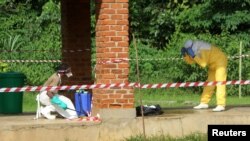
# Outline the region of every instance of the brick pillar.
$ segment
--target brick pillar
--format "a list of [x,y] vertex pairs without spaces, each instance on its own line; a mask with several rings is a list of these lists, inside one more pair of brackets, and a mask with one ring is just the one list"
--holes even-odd
[[[73,73],[73,77],[69,78],[63,78],[63,85],[74,85],[89,84],[94,83],[91,76],[92,72],[91,67],[91,43],[90,10],[90,0],[61,0],[61,22],[62,28],[61,26],[62,32],[62,61],[70,65]],[[70,95],[67,91],[67,96],[74,100],[73,94],[71,94],[75,92],[71,90]]]
[[[128,16],[129,12],[128,7],[128,0],[96,0],[96,17],[97,21],[96,28],[96,56],[97,62],[101,60],[104,61],[116,59],[121,58],[129,58],[129,25]],[[102,118],[119,117],[135,118],[134,98],[133,89],[131,88],[112,88],[110,89],[94,89],[93,92],[94,93],[93,98],[94,113],[100,113]],[[124,83],[128,82],[129,66],[129,62],[120,62],[122,63],[108,64],[96,64],[96,84],[101,83],[105,84],[112,83]]]

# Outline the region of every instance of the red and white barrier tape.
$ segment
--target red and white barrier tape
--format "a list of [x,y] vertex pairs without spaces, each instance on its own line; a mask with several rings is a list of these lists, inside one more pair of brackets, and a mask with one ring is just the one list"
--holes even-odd
[[250,55],[248,54],[244,54],[246,55],[242,55],[238,56],[240,55],[236,56],[238,55],[234,56],[230,56],[227,58],[231,59],[240,58],[245,58],[250,57]]
[[97,61],[97,64],[107,64],[118,63],[125,62],[131,60],[131,59],[126,58],[122,58],[120,59],[113,59],[106,61]]
[[97,122],[101,122],[101,118],[97,116],[88,116],[90,117],[80,118],[79,117],[78,121],[90,121]]
[[63,49],[65,50],[0,50],[0,52],[50,52],[54,53],[55,51],[68,52],[72,53],[79,52],[88,51],[92,51],[90,49],[86,49],[82,50],[82,49],[69,50]]
[[62,86],[55,86],[51,87],[51,86],[46,87],[40,86],[32,86],[20,87],[4,88],[0,88],[0,92],[16,92],[33,91],[31,92],[38,91],[43,91],[66,90],[72,90],[85,89],[104,88],[116,88],[133,87],[145,89],[162,88],[169,88],[176,87],[174,88],[181,87],[195,87],[206,86],[225,85],[246,85],[250,84],[250,80],[235,80],[233,81],[221,81],[201,82],[192,82],[172,83],[154,84],[150,84],[130,83],[126,83],[106,84],[98,84],[86,85],[82,85]]
[[[106,61],[97,61],[97,64],[107,64],[116,63],[127,62],[131,60],[135,60],[137,59],[122,58],[118,59],[113,59]],[[174,61],[175,60],[181,60],[184,58],[177,58],[171,57],[173,58],[161,58],[155,59],[157,58],[148,59],[144,59],[140,58],[137,60],[146,61],[157,61],[170,60]],[[240,56],[235,56],[227,57],[230,59],[241,58],[250,57],[250,55],[242,55]]]
[[[0,52],[52,52],[59,51],[61,50],[45,50],[41,49],[42,50],[0,50]],[[67,52],[71,53],[80,52],[87,51],[91,51],[91,49],[73,49],[75,50],[71,49],[64,49],[60,52]],[[178,60],[183,58],[172,57],[170,58],[154,59],[138,59],[141,60]],[[229,56],[228,58],[239,58],[250,57],[250,55],[248,54],[244,55]]]
[[[20,63],[48,63],[46,62],[51,63],[57,63],[62,61],[60,60],[1,60],[2,62],[13,63],[15,62]],[[105,61],[97,61],[97,64],[109,64],[116,63],[127,62],[131,60],[135,60],[137,59],[122,58],[118,58],[120,59],[113,59]],[[162,58],[154,59],[156,58],[148,59],[139,59],[137,60],[145,61],[157,61],[170,60],[174,61],[175,60],[181,60],[184,58],[176,58],[172,57],[174,58]],[[230,59],[250,57],[250,55],[243,55],[239,56],[235,56],[227,57]]]
[[62,61],[60,60],[0,60],[0,61],[10,63],[16,62],[19,63],[46,63],[44,62],[57,63]]

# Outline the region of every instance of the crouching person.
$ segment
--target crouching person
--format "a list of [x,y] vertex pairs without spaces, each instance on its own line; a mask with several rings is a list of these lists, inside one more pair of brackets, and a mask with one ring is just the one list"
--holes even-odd
[[[58,91],[43,91],[39,94],[38,99],[38,100],[41,104],[39,111],[40,110],[41,115],[48,119],[55,119],[56,117],[55,115],[51,115],[51,112],[56,112],[60,114],[62,116],[67,119],[73,119],[78,118],[74,105],[70,99],[62,95],[58,94]],[[60,86],[61,82],[61,77],[65,76],[70,77],[72,76],[71,68],[66,64],[62,64],[58,66],[55,73],[49,77],[47,81],[45,82],[43,86]]]

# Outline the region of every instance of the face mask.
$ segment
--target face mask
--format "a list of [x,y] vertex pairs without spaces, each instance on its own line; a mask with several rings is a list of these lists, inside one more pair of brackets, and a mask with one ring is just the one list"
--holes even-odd
[[66,75],[68,78],[74,75],[70,72],[68,73],[66,73]]

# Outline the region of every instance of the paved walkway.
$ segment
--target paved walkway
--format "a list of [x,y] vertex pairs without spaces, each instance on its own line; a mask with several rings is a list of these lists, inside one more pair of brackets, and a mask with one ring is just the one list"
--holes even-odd
[[[19,115],[0,115],[0,133],[1,141],[50,141],[48,140],[64,141],[117,141],[143,133],[142,117],[138,117],[134,119],[110,119],[99,122],[77,121],[71,121],[59,118],[55,120],[40,119],[34,120],[35,114],[24,113]],[[203,110],[183,109],[165,109],[164,114],[159,116],[149,116],[144,118],[146,135],[164,134],[168,134],[172,136],[180,136],[187,135],[194,132],[198,132],[207,133],[207,125],[212,124],[250,124],[250,107],[228,107],[226,111],[222,112],[212,112],[212,109]]]

